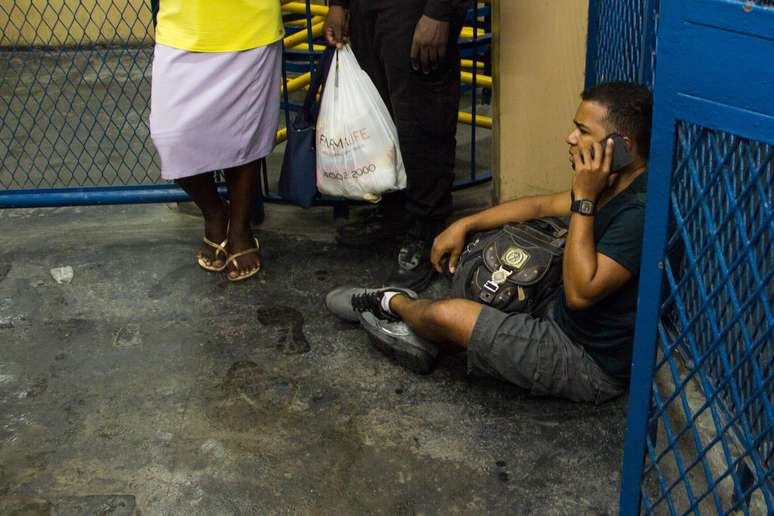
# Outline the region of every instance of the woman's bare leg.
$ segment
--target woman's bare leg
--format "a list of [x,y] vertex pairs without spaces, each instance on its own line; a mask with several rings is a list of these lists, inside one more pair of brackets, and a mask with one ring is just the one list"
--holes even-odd
[[[204,217],[204,229],[205,237],[211,241],[219,244],[227,238],[228,214],[225,204],[218,194],[213,172],[206,173],[180,179],[176,181],[189,196],[201,211]],[[215,258],[215,249],[203,243],[198,255],[205,257],[214,267],[222,267],[225,262],[225,258],[221,253]]]
[[[251,214],[258,195],[259,187],[258,160],[254,162],[225,170],[225,176],[230,198],[229,213],[230,224],[228,233],[229,245],[229,253],[234,254],[255,247],[255,243],[251,226]],[[236,264],[230,262],[228,275],[231,279],[261,268],[261,261],[258,253],[250,253],[237,258]]]

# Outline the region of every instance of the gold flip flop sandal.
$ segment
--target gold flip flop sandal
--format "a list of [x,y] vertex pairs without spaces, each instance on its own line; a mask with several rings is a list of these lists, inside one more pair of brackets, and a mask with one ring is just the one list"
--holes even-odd
[[217,244],[204,237],[203,242],[208,246],[215,250],[212,261],[201,254],[197,254],[197,261],[200,267],[208,271],[215,272],[222,272],[227,266],[227,260],[222,266],[218,267],[211,266],[213,262],[218,259],[219,254],[223,254],[224,258],[228,258],[228,254],[226,250],[226,246],[228,242],[226,238],[221,244]]
[[[260,254],[260,244],[257,238],[254,237],[254,239],[256,246],[253,248],[238,252],[227,257],[226,266],[232,262],[238,267],[237,259],[242,256],[253,253]],[[260,264],[256,269],[233,278],[227,274],[227,279],[232,282],[236,282],[245,280],[253,276],[261,270]]]

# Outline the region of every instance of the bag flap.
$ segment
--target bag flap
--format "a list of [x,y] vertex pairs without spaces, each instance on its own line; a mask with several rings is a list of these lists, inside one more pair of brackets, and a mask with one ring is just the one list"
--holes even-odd
[[512,272],[506,281],[523,286],[533,285],[542,280],[551,266],[554,259],[562,255],[567,231],[566,227],[559,219],[537,219],[522,223],[504,226],[503,231],[499,232],[496,237],[484,243],[482,257],[484,264],[491,273],[502,267]]
[[501,267],[513,272],[506,281],[523,286],[534,285],[544,277],[552,263],[554,255],[541,247],[533,243],[518,239],[504,233],[504,238],[499,238],[486,246],[482,254],[483,262],[491,274]]

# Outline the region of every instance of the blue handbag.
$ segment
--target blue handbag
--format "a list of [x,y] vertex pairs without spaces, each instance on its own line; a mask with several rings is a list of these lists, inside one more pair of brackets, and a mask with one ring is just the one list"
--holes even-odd
[[322,97],[326,77],[335,51],[335,47],[328,47],[321,56],[311,78],[309,90],[306,95],[302,109],[289,124],[287,130],[287,141],[279,181],[279,193],[282,198],[304,208],[310,208],[318,194],[316,183],[316,167],[315,130],[319,108],[319,103],[316,99],[318,88]]

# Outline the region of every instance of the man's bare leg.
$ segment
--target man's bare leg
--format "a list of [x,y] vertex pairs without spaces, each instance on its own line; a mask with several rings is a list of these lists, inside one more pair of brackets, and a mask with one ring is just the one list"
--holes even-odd
[[396,315],[419,336],[442,345],[452,344],[456,347],[467,348],[474,328],[482,308],[480,304],[472,301],[461,299],[452,299],[436,301],[427,299],[412,299],[402,294],[397,294],[390,301],[390,310]]

